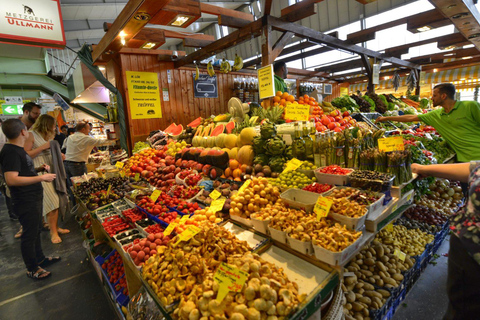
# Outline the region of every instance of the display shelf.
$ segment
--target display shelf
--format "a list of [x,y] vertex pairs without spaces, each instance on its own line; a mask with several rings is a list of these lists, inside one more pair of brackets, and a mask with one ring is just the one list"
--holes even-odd
[[400,198],[402,197],[402,193],[405,187],[412,182],[417,179],[418,175],[419,174],[413,173],[412,174],[412,179],[408,180],[410,181],[405,182],[398,186],[392,186],[391,190],[390,190],[392,198],[393,197]]

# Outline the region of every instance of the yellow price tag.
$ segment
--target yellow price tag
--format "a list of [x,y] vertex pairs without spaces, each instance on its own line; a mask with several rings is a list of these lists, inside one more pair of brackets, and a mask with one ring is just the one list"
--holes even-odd
[[386,230],[390,232],[393,232],[393,222],[392,222],[386,226]]
[[191,216],[187,214],[183,216],[182,217],[180,220],[180,225],[186,224],[185,223],[190,217]]
[[271,97],[275,96],[274,74],[273,65],[271,64],[264,67],[258,69],[257,72],[259,92],[259,96],[260,100]]
[[125,176],[125,171],[123,170],[121,170],[120,173],[121,178],[124,178]]
[[214,275],[214,279],[219,285],[219,290],[217,294],[216,300],[220,302],[223,300],[230,291],[237,292],[241,292],[242,288],[249,276],[250,275],[246,272],[222,262],[218,267]]
[[294,158],[287,162],[287,163],[285,168],[282,173],[290,171],[294,171],[295,170],[302,165],[303,162],[295,158]]
[[108,187],[107,192],[107,198],[109,196],[112,188],[112,187],[111,183]]
[[169,235],[173,232],[175,228],[178,224],[174,222],[173,222],[168,225],[168,226],[164,231],[164,235]]
[[295,121],[308,121],[310,114],[310,105],[299,104],[287,103],[285,110],[285,119]]
[[218,199],[221,195],[221,193],[219,191],[215,190],[213,190],[209,195],[209,197],[213,199],[214,200]]
[[245,181],[243,185],[239,188],[239,192],[242,192],[251,184],[252,180],[249,180]]
[[115,167],[119,168],[117,169],[122,169],[124,167],[124,163],[119,161],[117,163],[116,161]]
[[408,201],[411,199],[412,195],[413,194],[409,194],[406,199]]
[[403,137],[401,136],[394,136],[392,137],[382,138],[378,139],[378,147],[380,151],[388,152],[395,151],[402,151],[404,150]]
[[401,251],[397,248],[394,251],[394,255],[396,255],[401,261],[405,261],[406,255],[405,253]]
[[179,235],[179,239],[174,245],[176,246],[179,242],[183,241],[187,241],[189,240],[198,233],[201,229],[201,228],[192,225],[190,226],[180,234]]
[[210,206],[209,211],[213,212],[217,212],[222,210],[224,205],[226,201],[226,199],[224,198],[222,199],[218,199],[213,201]]
[[156,202],[161,193],[161,191],[157,189],[153,191],[150,197],[154,202]]
[[134,177],[135,182],[136,181],[139,181],[140,177],[140,173],[136,173]]
[[392,213],[396,211],[398,206],[397,204],[393,206],[392,209]]
[[319,197],[314,207],[314,212],[316,213],[318,222],[322,218],[327,217],[331,207],[333,203],[333,200],[323,197]]

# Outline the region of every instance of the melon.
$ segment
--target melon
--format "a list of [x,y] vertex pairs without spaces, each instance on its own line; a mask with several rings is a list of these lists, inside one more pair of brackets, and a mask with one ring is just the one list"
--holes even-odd
[[226,132],[229,134],[233,132],[231,131],[233,131],[235,127],[235,122],[233,121],[228,122],[225,126]]
[[182,133],[184,129],[183,130],[183,125],[179,124],[180,125],[173,127],[175,128],[172,128],[170,132],[172,135],[173,136],[178,136]]
[[194,128],[198,127],[201,123],[202,122],[202,118],[200,117],[198,117],[198,118],[194,120],[186,126],[188,126]]
[[167,127],[164,131],[166,133],[171,133],[171,131],[175,129],[177,127],[175,123],[173,123]]
[[244,145],[243,144],[241,140],[240,136],[237,136],[236,146],[239,148],[240,148]]
[[229,154],[230,153],[230,149],[227,148],[223,148],[221,149]]
[[249,166],[250,166],[253,164],[254,154],[252,146],[248,145],[242,147],[238,150],[237,159],[241,164],[245,164]]
[[253,144],[253,140],[257,134],[256,130],[252,127],[247,127],[242,130],[239,136],[241,141],[242,145],[251,145]]
[[228,134],[224,139],[224,143],[225,147],[231,149],[235,147],[236,147],[237,141],[237,136],[234,134]]
[[215,146],[215,137],[208,137],[206,140],[206,147],[211,148]]
[[224,148],[225,146],[224,140],[226,136],[226,134],[224,133],[220,133],[217,137],[216,135],[215,142],[216,146],[220,148]]
[[237,157],[238,149],[239,148],[235,147],[231,149],[230,148],[228,153],[230,158],[231,159],[236,159]]
[[193,147],[197,147],[201,146],[201,143],[202,137],[196,136],[192,139],[192,143]]
[[207,159],[208,163],[212,165],[220,168],[223,169],[227,168],[229,163],[229,154],[224,151],[211,149],[208,153],[209,158]]
[[213,130],[211,134],[210,135],[211,137],[215,137],[223,133],[225,129],[225,126],[223,125],[217,125]]

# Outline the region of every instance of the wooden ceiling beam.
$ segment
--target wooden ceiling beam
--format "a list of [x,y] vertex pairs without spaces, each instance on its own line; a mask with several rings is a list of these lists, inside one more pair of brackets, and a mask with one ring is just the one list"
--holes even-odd
[[263,13],[266,17],[266,15],[270,15],[271,13],[271,11],[273,0],[265,0],[264,11]]
[[206,46],[214,42],[214,40],[208,40],[192,38],[184,38],[183,41],[183,45],[184,47],[188,47],[201,48]]
[[263,17],[262,19],[256,20],[252,22],[248,25],[231,33],[228,35],[220,39],[215,41],[199,50],[189,54],[186,57],[175,62],[175,69],[195,62],[193,61],[199,61],[223,51],[250,39],[252,36],[255,37],[260,35],[262,31],[264,25],[266,21]]
[[390,57],[386,54],[381,53],[358,46],[349,43],[314,30],[297,24],[283,21],[280,19],[268,15],[267,20],[268,25],[271,25],[274,30],[281,31],[288,31],[292,32],[299,37],[305,38],[311,41],[323,43],[334,48],[358,54],[363,54],[369,57],[374,58],[400,66],[410,68],[420,68],[420,66],[394,57]]
[[235,28],[240,28],[244,27],[250,23],[252,21],[239,18],[224,15],[220,15],[218,18],[218,24],[222,26],[225,26]]
[[275,60],[283,50],[286,45],[290,42],[293,36],[293,33],[291,32],[284,32],[282,35],[272,47],[272,51],[271,56],[272,54],[272,59]]
[[225,8],[216,6],[203,2],[201,2],[200,5],[201,12],[218,16],[222,15],[249,21],[251,22],[255,20],[254,19],[253,15],[239,11]]
[[324,0],[303,0],[303,1],[296,3],[285,8],[281,10],[281,15],[280,19],[290,22],[294,22],[305,18],[313,15],[317,13],[317,8],[315,4]]
[[[125,40],[128,41],[134,37],[149,21],[149,19],[141,20],[134,19],[134,16],[138,13],[148,13],[151,18],[157,13],[170,1],[167,0],[132,0],[128,2],[115,20],[111,27],[97,45],[92,53],[92,58],[95,62],[103,53],[111,53],[118,52],[122,47],[121,40],[119,35],[122,30],[125,34]],[[112,54],[108,54],[108,56],[113,56]]]

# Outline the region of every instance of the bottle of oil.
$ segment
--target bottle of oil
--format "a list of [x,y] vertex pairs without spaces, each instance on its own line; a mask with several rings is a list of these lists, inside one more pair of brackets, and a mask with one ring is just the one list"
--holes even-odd
[[306,147],[305,142],[302,137],[302,132],[299,123],[295,123],[294,126],[295,133],[295,137],[293,141],[292,142],[292,149],[294,158],[296,158],[302,161],[306,159],[306,155],[305,151]]
[[313,163],[313,149],[314,151],[313,144],[314,146],[313,140],[310,135],[309,129],[307,125],[307,121],[303,122],[303,137],[302,137],[305,143],[305,154],[306,160],[307,160]]

